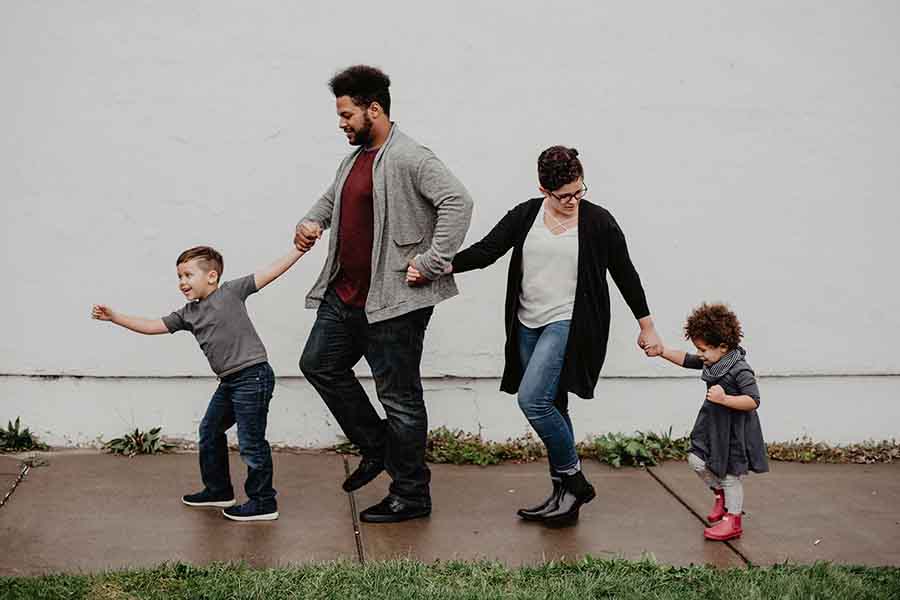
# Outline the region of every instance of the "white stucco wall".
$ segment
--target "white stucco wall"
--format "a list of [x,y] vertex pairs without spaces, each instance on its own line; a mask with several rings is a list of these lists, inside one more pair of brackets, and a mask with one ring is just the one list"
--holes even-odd
[[[775,390],[792,389],[809,399],[782,405],[791,435],[810,430],[836,440],[895,434],[900,371],[896,272],[900,137],[900,6],[895,2],[578,2],[558,6],[536,1],[430,3],[224,2],[0,2],[0,185],[6,246],[0,269],[8,293],[0,295],[2,419],[30,410],[35,427],[59,439],[100,434],[52,414],[108,416],[107,394],[144,403],[192,390],[184,413],[166,413],[167,429],[190,432],[209,387],[187,379],[175,387],[151,378],[208,375],[206,362],[190,335],[143,337],[88,319],[90,304],[101,301],[133,315],[160,316],[181,304],[172,263],[182,248],[210,243],[225,254],[226,277],[240,276],[286,252],[295,222],[329,182],[348,146],[339,133],[326,81],[336,69],[362,61],[380,66],[392,77],[393,117],[407,133],[434,149],[470,190],[477,203],[468,243],[481,237],[510,206],[535,194],[537,154],[558,142],[580,148],[592,200],[609,208],[624,228],[662,336],[675,344],[686,313],[702,300],[727,300],[743,320],[751,362]],[[451,375],[492,391],[501,367],[504,264],[459,278],[462,294],[438,308],[429,331],[423,370],[428,377]],[[315,316],[301,302],[324,260],[324,243],[248,305],[279,376],[297,376],[297,357]],[[644,359],[634,346],[636,326],[616,291],[607,376],[648,403],[631,415],[636,427],[680,396],[682,383],[654,378],[685,376],[670,365]],[[326,414],[304,383],[285,380],[284,393],[295,393],[305,419],[324,421]],[[302,425],[290,439],[299,443],[329,438],[329,426]],[[77,384],[27,377],[42,374],[100,377]],[[677,425],[693,418],[692,409],[659,422]],[[873,424],[855,417],[857,402],[866,402]],[[450,422],[453,412],[432,408],[433,423]]]
[[[0,379],[0,390],[10,414],[19,415],[43,441],[57,446],[92,445],[132,430],[162,426],[165,435],[194,440],[216,380],[205,378],[182,378],[141,380],[108,378],[68,378],[54,379],[7,377]],[[785,441],[804,436],[831,443],[847,443],[870,439],[881,440],[896,437],[900,413],[896,381],[886,377],[763,377],[759,382],[765,398],[759,413],[767,441]],[[578,439],[608,432],[654,431],[685,435],[689,432],[706,390],[697,380],[681,378],[603,378],[598,386],[595,400],[582,400],[572,396],[570,408]],[[434,379],[425,381],[425,395],[431,427],[443,426],[481,434],[486,439],[500,441],[525,434],[530,429],[513,397],[499,392],[495,379]],[[279,379],[270,407],[267,434],[270,443],[306,447],[328,447],[342,440],[341,431],[313,388],[302,377]],[[371,378],[363,382],[371,397],[375,397]],[[236,440],[234,428],[228,434]]]

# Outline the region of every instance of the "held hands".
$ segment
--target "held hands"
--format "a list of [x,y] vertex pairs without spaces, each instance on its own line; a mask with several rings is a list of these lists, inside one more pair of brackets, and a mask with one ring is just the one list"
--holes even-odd
[[419,255],[409,260],[406,277],[406,282],[409,286],[414,287],[424,285],[431,281],[423,275],[415,266],[415,259]]
[[[406,283],[412,287],[424,285],[431,281],[418,270],[415,265],[415,259],[421,255],[416,255],[414,258],[409,260],[406,277]],[[447,265],[446,269],[443,271],[443,275],[447,275],[451,274],[453,270],[452,263]]]
[[651,327],[647,329],[642,329],[637,341],[638,346],[642,349],[647,357],[653,357],[660,356],[664,350],[664,346],[661,339],[656,332],[655,328]]
[[706,399],[713,403],[719,404],[723,404],[726,395],[722,386],[718,385],[714,385],[709,388],[707,392]]
[[104,321],[112,321],[114,317],[114,313],[111,308],[105,305],[93,305],[92,308],[91,315],[93,319]]
[[297,225],[294,238],[294,244],[297,249],[304,253],[311,249],[316,242],[322,235],[322,228],[318,223],[310,221],[303,221]]

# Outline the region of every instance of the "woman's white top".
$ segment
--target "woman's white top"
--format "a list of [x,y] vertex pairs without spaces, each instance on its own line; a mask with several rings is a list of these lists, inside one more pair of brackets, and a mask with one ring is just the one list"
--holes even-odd
[[537,217],[524,242],[522,267],[523,275],[519,301],[518,318],[523,325],[530,328],[538,328],[553,322],[571,319],[575,298],[577,279],[578,251],[578,232],[577,225],[557,235],[552,234],[544,223],[544,210]]

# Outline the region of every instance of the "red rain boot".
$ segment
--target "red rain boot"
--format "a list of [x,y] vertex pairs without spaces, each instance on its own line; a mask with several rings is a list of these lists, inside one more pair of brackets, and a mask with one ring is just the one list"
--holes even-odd
[[741,518],[741,514],[726,513],[718,523],[704,530],[704,538],[716,541],[724,541],[740,537],[742,533]]
[[720,489],[714,489],[715,498],[714,505],[711,511],[707,516],[707,521],[712,524],[721,520],[726,513],[725,506],[725,497],[723,489],[719,488]]

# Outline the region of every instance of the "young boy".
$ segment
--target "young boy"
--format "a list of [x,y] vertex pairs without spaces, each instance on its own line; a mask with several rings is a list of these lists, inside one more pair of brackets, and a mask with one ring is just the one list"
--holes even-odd
[[[104,305],[94,305],[91,312],[94,319],[109,321],[136,332],[146,334],[174,333],[181,330],[192,332],[220,381],[199,428],[199,461],[204,490],[182,497],[183,504],[195,507],[222,507],[224,516],[237,521],[275,520],[279,517],[273,484],[273,471],[270,446],[265,438],[269,402],[273,392],[275,376],[267,360],[266,351],[247,313],[245,301],[249,295],[260,290],[284,273],[302,256],[303,252],[294,249],[271,265],[253,274],[219,284],[224,264],[221,254],[211,247],[199,246],[183,251],[176,262],[180,290],[189,301],[185,306],[160,319],[148,319],[121,314]],[[249,500],[244,505],[236,506],[229,470],[228,451],[225,433],[236,422],[241,457],[249,469],[244,489]]]

